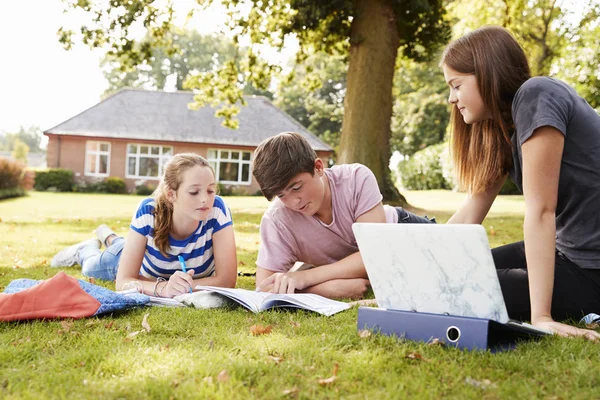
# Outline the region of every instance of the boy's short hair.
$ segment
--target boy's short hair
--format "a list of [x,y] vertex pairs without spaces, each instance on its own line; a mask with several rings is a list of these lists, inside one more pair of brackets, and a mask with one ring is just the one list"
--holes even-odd
[[317,158],[316,152],[312,148],[308,142],[302,135],[292,132],[284,132],[269,138],[260,143],[254,153],[253,166],[253,174],[264,196],[270,201],[281,191],[285,188],[291,179],[298,174],[306,172],[314,176],[314,163]]

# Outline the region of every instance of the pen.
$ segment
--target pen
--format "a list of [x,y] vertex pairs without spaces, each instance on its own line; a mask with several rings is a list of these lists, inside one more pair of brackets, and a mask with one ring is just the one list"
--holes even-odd
[[[186,273],[187,273],[186,264],[185,266],[185,261],[181,255],[179,255],[178,258],[179,261],[183,272]],[[189,291],[191,294],[193,291],[191,285]]]

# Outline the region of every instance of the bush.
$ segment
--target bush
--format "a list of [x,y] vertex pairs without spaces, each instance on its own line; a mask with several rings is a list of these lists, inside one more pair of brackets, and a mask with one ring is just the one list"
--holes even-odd
[[140,182],[136,182],[135,191],[136,195],[150,196],[154,192],[155,188],[147,183],[146,181],[142,181]]
[[417,152],[409,159],[400,162],[398,168],[402,186],[407,189],[412,190],[453,189],[453,183],[447,179],[448,173],[447,164],[449,163],[448,156],[448,143],[441,143],[426,148]]
[[126,185],[124,179],[117,177],[109,177],[104,180],[104,185],[105,193],[118,194],[123,194],[127,192]]
[[74,182],[73,177],[73,173],[71,170],[59,168],[54,168],[52,169],[36,171],[34,189],[40,191],[47,191],[70,192],[72,191]]
[[499,193],[499,194],[504,195],[518,195],[522,194],[521,192],[510,176],[506,179],[506,180],[504,184]]
[[24,170],[22,164],[8,159],[0,158],[0,190],[22,188],[22,178],[24,174]]
[[17,187],[18,188],[6,189],[0,189],[0,200],[5,199],[17,197],[21,197],[26,195],[25,191],[23,188]]
[[[407,189],[412,190],[447,189],[456,190],[458,186],[455,180],[452,162],[451,161],[447,142],[430,146],[416,153],[409,160],[403,161],[399,164],[398,169],[402,186]],[[509,176],[498,194],[505,195],[521,195],[520,190]]]
[[232,186],[230,185],[225,185],[221,183],[218,183],[217,186],[218,186],[218,190],[217,194],[220,196],[230,196],[234,195],[234,191]]

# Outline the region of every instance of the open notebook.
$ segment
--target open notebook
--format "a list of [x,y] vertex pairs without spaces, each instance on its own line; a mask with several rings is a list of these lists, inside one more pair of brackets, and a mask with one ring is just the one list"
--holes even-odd
[[326,316],[330,316],[339,312],[349,309],[350,305],[346,303],[329,299],[319,295],[298,293],[292,294],[276,294],[254,291],[243,289],[234,289],[206,286],[196,286],[195,290],[206,291],[224,296],[243,306],[253,312],[258,313],[268,309],[277,308],[296,308],[303,309],[318,313]]

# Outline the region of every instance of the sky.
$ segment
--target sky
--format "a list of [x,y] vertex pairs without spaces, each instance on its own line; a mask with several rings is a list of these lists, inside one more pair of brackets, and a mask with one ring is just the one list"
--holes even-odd
[[[56,33],[61,26],[76,23],[78,18],[71,14],[63,15],[63,3],[59,0],[13,0],[4,2],[0,8],[0,132],[14,132],[23,127],[37,126],[43,130],[49,129],[81,112],[99,102],[107,85],[99,65],[103,54],[101,50],[91,50],[82,44],[76,44],[72,50],[66,52],[59,43]],[[197,14],[190,26],[204,33],[218,31],[220,22],[224,20],[223,9],[217,6]],[[264,56],[274,62],[285,62],[294,50],[289,45],[290,49],[281,54],[272,51],[265,51]],[[185,9],[195,2],[192,0],[175,0],[175,6]],[[185,13],[181,12],[181,24]]]

